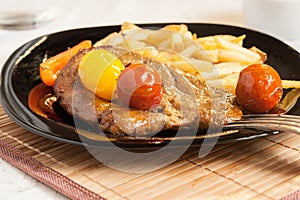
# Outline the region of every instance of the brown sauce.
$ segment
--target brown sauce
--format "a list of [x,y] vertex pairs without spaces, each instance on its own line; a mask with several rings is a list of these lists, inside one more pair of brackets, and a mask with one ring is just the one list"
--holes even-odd
[[28,104],[31,110],[35,113],[45,118],[52,119],[58,121],[62,121],[61,119],[54,110],[53,105],[56,101],[57,100],[54,94],[53,88],[45,85],[46,84],[40,83],[31,90],[29,94],[28,100]]

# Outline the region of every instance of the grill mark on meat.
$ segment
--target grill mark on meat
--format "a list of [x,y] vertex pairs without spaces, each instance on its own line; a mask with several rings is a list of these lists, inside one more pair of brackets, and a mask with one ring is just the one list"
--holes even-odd
[[[192,75],[162,64],[156,61],[125,50],[107,46],[103,47],[96,47],[105,49],[113,53],[119,57],[124,65],[131,63],[147,64],[156,69],[162,77],[164,92],[160,105],[154,111],[129,110],[115,103],[115,98],[112,103],[99,98],[85,88],[81,83],[77,73],[79,63],[81,59],[89,50],[80,51],[60,72],[54,86],[54,90],[59,102],[64,109],[75,118],[83,120],[93,125],[98,124],[103,131],[115,134],[144,135],[156,133],[162,130],[177,129],[182,126],[186,128],[192,128],[207,129],[211,124],[212,119],[217,122],[216,126],[221,126],[223,122],[226,123],[239,119],[243,115],[240,109],[236,104],[233,96],[222,90],[212,88],[209,90],[205,83]],[[216,98],[213,102],[211,97]],[[220,112],[224,112],[223,116]]]

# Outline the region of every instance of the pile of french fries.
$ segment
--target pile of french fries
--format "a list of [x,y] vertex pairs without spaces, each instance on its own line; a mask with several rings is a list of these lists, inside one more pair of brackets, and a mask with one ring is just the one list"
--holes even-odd
[[[191,73],[206,81],[207,85],[211,87],[216,87],[224,89],[234,94],[238,78],[240,71],[249,65],[257,63],[264,63],[267,58],[266,53],[254,46],[248,49],[243,46],[243,42],[247,35],[236,36],[230,35],[217,35],[202,37],[197,37],[196,33],[191,33],[185,24],[177,25],[169,25],[157,30],[144,29],[128,22],[123,22],[120,32],[114,32],[94,44],[94,46],[110,45],[123,48],[157,60],[186,72]],[[289,81],[283,80],[283,88],[300,88],[300,83],[297,81]]]

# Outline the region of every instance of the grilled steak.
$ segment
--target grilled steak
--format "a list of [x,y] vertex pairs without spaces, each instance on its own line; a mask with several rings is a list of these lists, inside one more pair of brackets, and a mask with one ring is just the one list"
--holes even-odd
[[226,123],[239,119],[242,115],[240,108],[236,105],[234,96],[222,90],[213,88],[208,89],[204,81],[190,74],[163,64],[149,58],[137,54],[113,47],[106,46],[97,48],[103,48],[113,53],[118,56],[125,66],[130,63],[147,64],[158,71],[163,81],[163,97],[159,105],[154,110],[148,111],[130,109],[120,106],[116,97],[110,102],[101,99],[96,96],[85,88],[77,75],[78,66],[81,59],[89,50],[84,50],[79,53],[63,68],[56,81],[54,86],[54,90],[59,102],[64,109],[75,118],[78,118],[92,124],[99,124],[103,131],[115,134],[146,135],[156,133],[162,130],[166,130],[182,128],[189,129],[189,128],[206,129],[210,126],[221,126]]

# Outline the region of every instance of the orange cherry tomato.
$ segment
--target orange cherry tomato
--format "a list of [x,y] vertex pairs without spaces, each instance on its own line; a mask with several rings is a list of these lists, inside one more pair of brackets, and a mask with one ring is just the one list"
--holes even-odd
[[282,82],[280,77],[276,70],[270,66],[266,64],[254,64],[247,67],[240,72],[236,89],[236,95],[238,103],[246,110],[252,113],[265,113],[273,109],[281,99],[283,93]]
[[126,68],[120,75],[118,79],[117,86],[117,93],[119,101],[124,105],[137,109],[142,110],[149,110],[153,108],[159,104],[162,98],[163,92],[162,82],[160,76],[156,70],[149,66],[144,64],[132,64]]
[[79,51],[83,49],[87,49],[92,47],[92,43],[90,40],[86,40],[84,41],[83,41],[71,48],[52,57],[48,59],[44,62],[40,64],[40,76],[42,81],[48,86],[53,86],[58,74],[59,74],[61,69],[70,61],[72,57],[76,55]]

